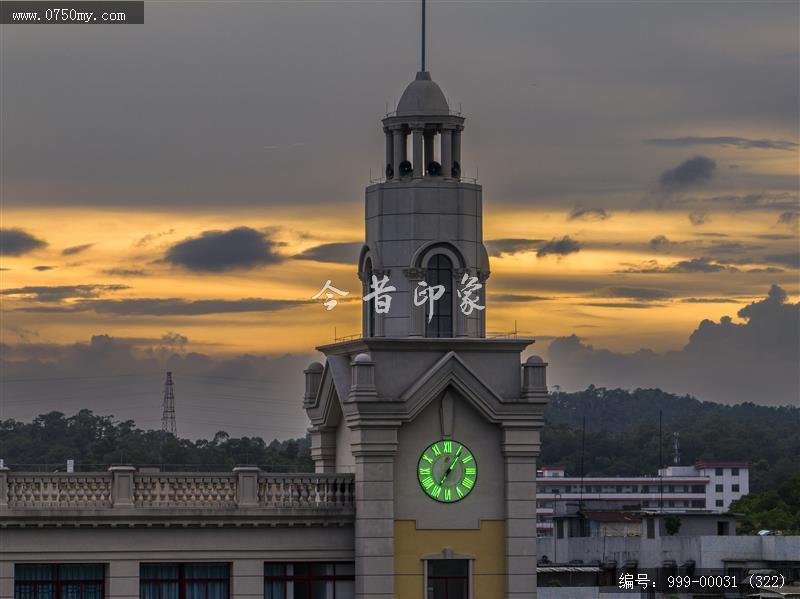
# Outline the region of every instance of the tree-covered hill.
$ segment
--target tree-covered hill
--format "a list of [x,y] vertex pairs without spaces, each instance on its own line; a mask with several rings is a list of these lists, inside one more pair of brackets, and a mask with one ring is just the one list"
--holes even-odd
[[309,442],[306,438],[267,442],[258,437],[231,438],[226,432],[218,432],[213,439],[192,441],[163,434],[159,431],[146,431],[136,428],[133,421],[115,421],[112,416],[98,416],[86,409],[68,417],[57,411],[39,416],[29,424],[8,420],[0,422],[0,457],[4,458],[7,465],[15,469],[29,469],[64,470],[67,458],[76,460],[76,470],[103,470],[113,464],[133,464],[139,466],[157,466],[167,470],[228,470],[239,464],[257,464],[272,472],[313,471]]
[[[671,464],[673,431],[679,433],[682,464],[691,464],[702,459],[742,460],[751,462],[751,488],[754,493],[776,488],[790,477],[800,475],[800,409],[743,404],[727,406],[669,394],[657,389],[620,390],[590,387],[578,393],[554,393],[546,410],[540,464],[563,465],[570,474],[580,474],[582,440],[586,443],[583,462],[585,475],[655,475],[659,465],[659,413],[662,417],[661,453],[664,463]],[[213,439],[190,441],[136,428],[133,421],[119,421],[84,410],[68,417],[56,411],[40,416],[28,424],[11,420],[0,422],[0,456],[13,468],[63,469],[68,458],[75,459],[79,469],[104,469],[111,464],[159,465],[169,470],[228,469],[239,463],[257,464],[271,471],[312,471],[308,439],[267,442],[258,437],[233,438],[220,431]],[[586,422],[585,441],[581,430],[584,417]]]
[[673,433],[678,432],[681,464],[689,464],[708,459],[746,461],[751,462],[751,489],[756,492],[773,488],[792,476],[800,475],[800,409],[795,407],[768,407],[747,403],[728,406],[670,394],[657,389],[626,390],[591,387],[578,393],[553,393],[545,414],[546,425],[543,432],[541,464],[563,464],[569,473],[580,474],[582,421],[586,421],[584,468],[585,475],[611,475],[656,474],[659,464],[659,414],[662,422],[661,455],[665,464],[672,464]]

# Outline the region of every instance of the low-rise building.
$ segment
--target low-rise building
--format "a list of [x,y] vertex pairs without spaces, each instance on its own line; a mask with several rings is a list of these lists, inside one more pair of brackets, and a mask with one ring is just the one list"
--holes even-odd
[[627,509],[706,510],[721,513],[727,511],[733,501],[749,493],[749,464],[745,462],[716,462],[704,461],[691,466],[672,466],[661,469],[656,477],[585,477],[567,476],[563,467],[544,467],[537,472],[537,531],[539,536],[548,537],[553,535],[553,516],[567,511],[567,506],[589,501],[602,510]]

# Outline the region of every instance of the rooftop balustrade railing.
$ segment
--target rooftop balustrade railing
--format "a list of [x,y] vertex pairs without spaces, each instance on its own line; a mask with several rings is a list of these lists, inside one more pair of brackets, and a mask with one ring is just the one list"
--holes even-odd
[[118,508],[132,510],[177,509],[234,510],[240,508],[271,510],[275,511],[304,509],[346,511],[354,507],[354,478],[352,474],[280,474],[264,472],[255,467],[239,467],[230,472],[183,473],[167,472],[139,472],[130,466],[113,466],[106,472],[52,473],[0,471],[0,515],[17,510],[112,510]]

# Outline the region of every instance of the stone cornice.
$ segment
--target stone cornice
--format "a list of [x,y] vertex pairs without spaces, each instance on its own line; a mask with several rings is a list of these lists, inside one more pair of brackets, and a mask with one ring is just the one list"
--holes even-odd
[[56,509],[52,510],[18,509],[4,511],[0,523],[0,529],[26,528],[93,529],[103,528],[120,529],[146,528],[151,529],[223,528],[288,527],[334,527],[353,526],[355,509],[350,506],[340,508],[283,510],[281,514],[274,510],[261,509],[209,510],[148,509],[120,510],[116,509],[98,510],[78,509],[74,510]]
[[536,341],[532,338],[523,337],[498,339],[494,338],[405,338],[372,337],[356,339],[348,341],[317,346],[316,349],[328,355],[346,355],[363,351],[439,351],[488,350],[495,351],[520,352]]

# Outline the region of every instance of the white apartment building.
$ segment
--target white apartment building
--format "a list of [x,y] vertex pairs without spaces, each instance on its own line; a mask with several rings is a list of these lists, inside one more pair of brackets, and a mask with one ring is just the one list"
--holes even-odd
[[550,537],[553,533],[553,515],[565,512],[568,505],[574,505],[581,501],[590,501],[596,507],[606,502],[609,509],[617,508],[703,510],[726,512],[733,501],[749,493],[749,463],[729,461],[701,461],[692,466],[671,466],[661,469],[657,477],[583,477],[567,476],[563,467],[544,467],[537,472],[537,531],[540,536]]

